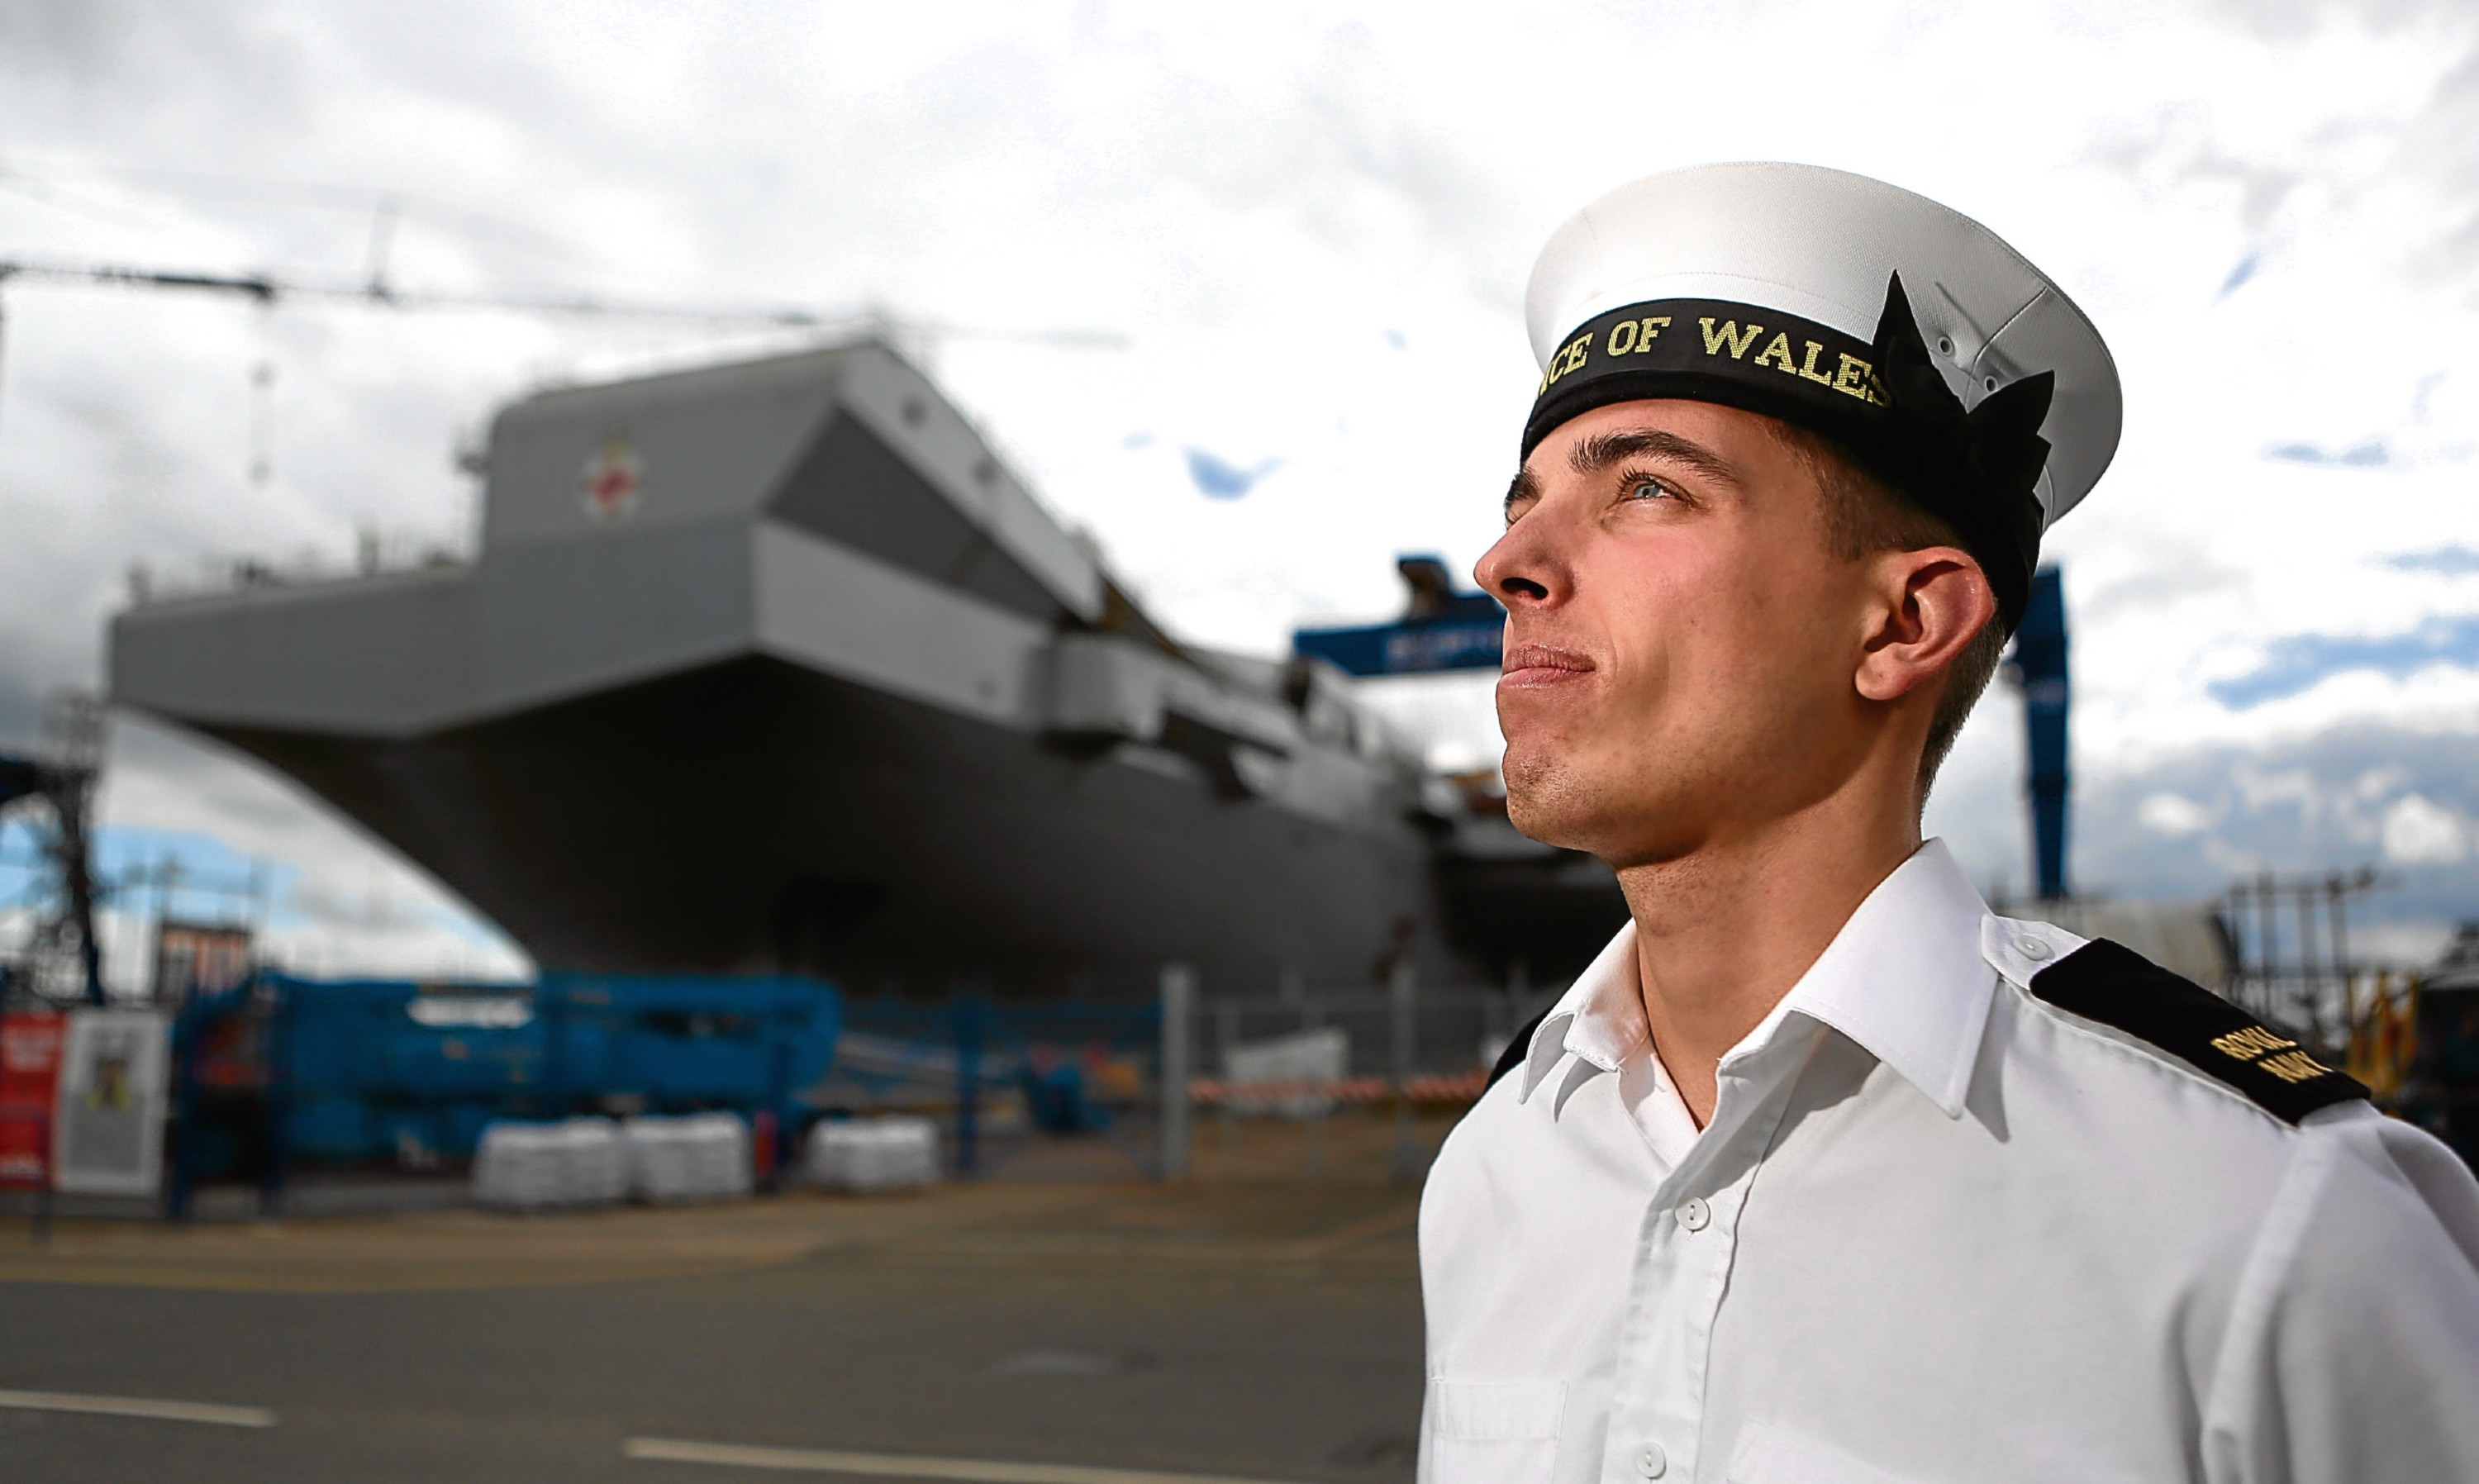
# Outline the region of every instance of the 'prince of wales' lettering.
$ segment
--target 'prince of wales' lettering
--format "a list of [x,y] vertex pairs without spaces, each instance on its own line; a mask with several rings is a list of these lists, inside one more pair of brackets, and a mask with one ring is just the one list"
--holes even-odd
[[[1721,357],[1794,375],[1876,406],[1888,405],[1872,363],[1847,352],[1833,352],[1816,340],[1793,341],[1788,331],[1776,331],[1751,362],[1748,354],[1765,335],[1763,324],[1699,317],[1704,357]],[[1625,357],[1652,352],[1663,329],[1674,322],[1669,315],[1623,319],[1608,328],[1602,353],[1603,362],[1620,363]],[[1536,397],[1562,379],[1588,367],[1597,331],[1586,331],[1574,337],[1548,359]],[[1822,368],[1819,361],[1831,353],[1835,364]]]

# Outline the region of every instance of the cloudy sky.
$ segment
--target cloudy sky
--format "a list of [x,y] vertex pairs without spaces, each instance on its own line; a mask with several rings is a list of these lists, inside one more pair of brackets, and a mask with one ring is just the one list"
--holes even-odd
[[[2208,895],[2237,872],[2378,865],[2391,882],[2366,914],[2393,952],[2419,953],[2479,899],[2479,14],[2466,4],[1593,5],[1193,8],[1065,5],[163,3],[20,0],[0,9],[0,259],[192,269],[455,295],[557,296],[884,315],[1061,518],[1090,529],[1161,618],[1193,639],[1272,653],[1299,620],[1386,616],[1397,606],[1392,556],[1429,550],[1465,568],[1486,547],[1532,382],[1519,305],[1532,251],[1567,212],[1624,178],[1711,159],[1791,158],[1873,173],[1988,222],[2068,287],[2113,346],[2129,402],[2115,468],[2051,538],[2075,623],[2079,879],[2125,893]],[[396,550],[469,540],[478,492],[455,465],[498,404],[540,385],[787,346],[779,330],[70,288],[20,276],[0,293],[0,744],[31,742],[44,692],[100,679],[101,627],[140,567],[158,587],[200,580],[235,558],[344,564],[366,530]],[[116,729],[105,850],[115,869],[177,855],[196,880],[261,869],[276,940],[304,968],[484,972],[521,962],[486,923],[280,781],[133,719]],[[2017,708],[2001,694],[1981,707],[1930,812],[1983,882],[2024,888]],[[1390,695],[1450,761],[1490,755],[1485,681]],[[1114,333],[1118,349],[1041,338],[1061,329]]]

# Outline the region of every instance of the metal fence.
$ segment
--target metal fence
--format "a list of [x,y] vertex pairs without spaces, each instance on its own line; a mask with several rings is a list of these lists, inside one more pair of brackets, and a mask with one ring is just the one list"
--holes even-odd
[[[1150,1001],[1000,1001],[984,986],[962,986],[934,1001],[893,994],[847,999],[835,1065],[810,1096],[832,1116],[899,1111],[928,1113],[941,1120],[956,1173],[968,1178],[993,1167],[1004,1143],[1043,1134],[1102,1135],[1149,1175],[1176,1179],[1188,1172],[1196,1109],[1209,1109],[1226,1122],[1271,1095],[1309,1100],[1319,1119],[1337,1106],[1382,1104],[1407,1124],[1416,1105],[1469,1101],[1511,1035],[1561,992],[1516,984],[1425,988],[1408,968],[1382,983],[1322,988],[1287,975],[1264,985],[1216,985],[1186,964],[1163,965]],[[1350,1051],[1339,1077],[1307,1087],[1233,1088],[1227,1071],[1235,1050],[1306,1031],[1342,1031]]]

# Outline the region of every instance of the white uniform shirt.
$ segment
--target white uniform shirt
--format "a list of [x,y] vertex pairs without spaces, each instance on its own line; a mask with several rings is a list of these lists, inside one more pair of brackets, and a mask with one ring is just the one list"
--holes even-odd
[[1419,1232],[1430,1358],[1419,1463],[1423,1484],[1733,1481],[1737,1484],[2114,1484],[2124,1480],[2479,1482],[2479,1185],[2441,1143],[2354,1100],[2285,1123],[2229,1085],[2133,1036],[2061,1011],[2028,992],[2031,977],[2083,945],[2059,928],[1993,917],[1939,842],[1931,841],[1876,889],[1790,994],[1720,1063],[1718,1107],[1700,1134],[1648,1044],[1630,928],[1623,930],[1541,1025],[1521,1066],[1495,1083],[1444,1144],[1424,1191]]

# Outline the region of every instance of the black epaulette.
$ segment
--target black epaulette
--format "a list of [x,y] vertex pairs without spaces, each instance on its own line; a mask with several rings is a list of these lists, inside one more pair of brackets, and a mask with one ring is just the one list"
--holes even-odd
[[2233,1087],[2291,1125],[2319,1108],[2370,1095],[2360,1082],[2318,1062],[2293,1038],[2262,1024],[2224,999],[2113,942],[2096,939],[2034,975],[2029,986],[2036,997],[2073,1014],[2105,1024],[2170,1053]]
[[1525,1062],[1532,1038],[1550,1011],[1546,1009],[1517,1032],[1501,1053],[1490,1075],[1486,1086],[1493,1086]]

